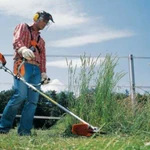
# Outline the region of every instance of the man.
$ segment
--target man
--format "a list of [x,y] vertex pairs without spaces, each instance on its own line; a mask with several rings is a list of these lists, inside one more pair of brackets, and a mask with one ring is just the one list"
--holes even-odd
[[[44,29],[48,24],[49,22],[53,22],[54,23],[52,16],[48,13],[44,11],[39,11],[34,15],[33,19],[34,21],[32,25],[30,26],[24,23],[22,24],[17,25],[14,31],[13,38],[13,47],[15,51],[14,60],[14,74],[21,76],[29,83],[34,85],[38,85],[35,87],[40,90],[40,84],[39,84],[42,80],[45,84],[49,83],[49,79],[46,74],[46,59],[45,46],[45,42],[41,36],[39,31]],[[39,93],[36,92],[29,88],[21,81],[15,78],[14,79],[14,93],[13,95],[8,102],[3,112],[2,119],[1,117],[0,124],[0,133],[8,133],[12,126],[15,117],[19,108],[23,105],[23,108],[20,120],[20,123],[18,127],[18,134],[21,135],[31,135],[31,131],[33,123],[33,120],[39,97]],[[25,63],[23,64],[23,60],[25,60]]]

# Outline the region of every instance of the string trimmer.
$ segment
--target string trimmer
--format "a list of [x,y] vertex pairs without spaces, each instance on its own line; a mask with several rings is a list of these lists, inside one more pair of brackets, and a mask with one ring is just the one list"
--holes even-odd
[[95,127],[91,125],[73,113],[55,101],[39,90],[34,86],[31,84],[30,84],[24,80],[24,78],[15,74],[9,69],[4,65],[6,65],[6,61],[4,56],[0,53],[0,69],[2,69],[6,72],[10,74],[17,79],[20,80],[30,88],[36,92],[37,92],[48,100],[50,101],[57,106],[69,114],[74,117],[82,123],[72,125],[72,133],[75,134],[83,136],[90,136],[94,133],[100,132],[98,131],[101,130],[97,127]]

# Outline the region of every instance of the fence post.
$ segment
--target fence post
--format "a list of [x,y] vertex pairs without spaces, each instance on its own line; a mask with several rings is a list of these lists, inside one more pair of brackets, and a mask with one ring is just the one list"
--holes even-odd
[[134,63],[133,56],[131,53],[128,58],[129,62],[129,69],[130,83],[130,91],[131,95],[130,93],[131,99],[132,108],[134,109],[135,103],[135,82],[134,67]]

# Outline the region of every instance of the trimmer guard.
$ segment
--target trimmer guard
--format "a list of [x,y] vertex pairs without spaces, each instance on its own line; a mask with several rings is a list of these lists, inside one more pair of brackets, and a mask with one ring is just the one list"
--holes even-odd
[[87,136],[88,137],[92,135],[92,134],[97,132],[100,130],[96,127],[92,127],[87,124],[81,123],[79,124],[74,124],[72,127],[72,133],[75,134],[82,136]]

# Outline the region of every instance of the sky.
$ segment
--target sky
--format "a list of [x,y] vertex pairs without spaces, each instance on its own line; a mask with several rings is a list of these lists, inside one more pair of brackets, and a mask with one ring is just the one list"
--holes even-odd
[[[126,86],[130,85],[128,62],[128,56],[132,54],[135,58],[134,61],[135,81],[137,86],[144,86],[148,87],[150,84],[149,80],[150,70],[150,51],[149,53],[150,45],[150,5],[150,0],[76,0],[12,0],[0,0],[0,8],[1,28],[0,26],[1,43],[0,52],[4,54],[7,60],[7,67],[11,69],[13,68],[13,63],[12,56],[14,52],[12,45],[13,33],[15,26],[20,23],[26,23],[31,24],[33,21],[33,17],[36,12],[40,10],[44,10],[48,12],[52,15],[55,22],[41,32],[41,36],[45,39],[46,44],[47,62],[47,73],[51,79],[51,83],[43,87],[43,91],[49,88],[59,90],[57,91],[68,89],[64,86],[68,84],[68,72],[66,62],[66,57],[74,62],[79,64],[80,59],[76,56],[81,56],[85,54],[88,56],[96,57],[98,56],[105,57],[106,54],[110,54],[119,57],[118,71],[123,71],[128,74],[118,83],[121,85]],[[13,81],[12,77],[0,69],[0,91],[11,88]],[[141,89],[149,92],[150,88]]]

